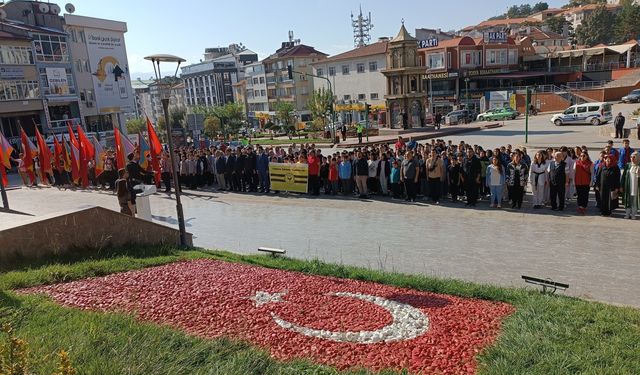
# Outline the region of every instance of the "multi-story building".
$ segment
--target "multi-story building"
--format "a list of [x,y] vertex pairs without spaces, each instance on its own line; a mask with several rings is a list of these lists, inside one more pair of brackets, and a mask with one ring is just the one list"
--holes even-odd
[[486,91],[503,85],[501,80],[509,80],[531,76],[544,76],[545,72],[521,73],[516,73],[519,69],[520,46],[516,44],[514,39],[503,33],[490,33],[486,39],[475,39],[468,37],[460,37],[442,42],[436,47],[419,49],[419,59],[426,67],[425,87],[428,88],[431,111],[445,113],[449,111],[456,105],[463,105],[469,109],[480,109],[480,101]]
[[170,111],[175,109],[180,110],[186,110],[185,105],[185,84],[179,79],[176,80],[164,78],[162,84],[158,84],[157,82],[153,82],[148,85],[149,94],[151,105],[151,113],[147,113],[150,119],[155,124],[159,118],[164,117],[164,112],[162,104],[163,90],[167,89],[163,86],[168,83],[170,85],[169,106]]
[[547,47],[560,46],[566,46],[570,44],[568,38],[562,35],[549,31],[543,31],[542,29],[535,27],[529,27],[521,33],[522,36],[530,38],[534,46],[543,46]]
[[[313,73],[311,64],[326,58],[327,54],[317,51],[314,47],[302,44],[294,39],[291,32],[289,42],[283,42],[280,48],[273,54],[262,61],[265,69],[270,114],[275,114],[277,103],[281,101],[292,103],[295,107],[297,119],[301,121],[311,121],[311,116],[307,107],[307,103],[314,89],[313,80],[308,74]],[[290,65],[294,72],[293,79],[289,79],[287,69]]]
[[[258,60],[257,54],[238,45],[233,45],[227,48],[206,49],[205,58],[211,59],[187,66],[181,68],[181,77],[185,82],[186,106],[215,106],[233,102],[233,85],[243,79],[245,66]],[[228,53],[219,56],[224,50]]]
[[135,96],[136,116],[138,118],[148,116],[151,118],[152,112],[153,114],[152,104],[149,86],[155,81],[151,79],[145,80],[138,78],[133,80],[132,81],[132,88]]
[[[336,109],[338,116],[337,120],[348,124],[360,121],[365,119],[365,103],[369,104],[374,115],[385,110],[385,102],[384,97],[386,90],[386,80],[381,71],[386,69],[386,55],[389,42],[387,38],[382,38],[378,42],[351,50],[343,53],[326,58],[311,64],[314,75],[319,76],[313,78],[313,89],[323,88],[329,90],[327,79],[331,82],[331,88],[336,99]],[[378,120],[377,116],[371,120]]]
[[0,31],[0,130],[12,144],[16,145],[20,143],[20,126],[24,127],[32,136],[34,124],[41,122],[44,115],[39,80],[39,75],[35,65],[32,49],[32,42],[26,31],[7,31],[3,24]]
[[542,20],[537,18],[529,17],[522,18],[510,18],[494,20],[488,20],[480,23],[480,24],[463,28],[460,32],[460,36],[467,36],[473,38],[483,38],[486,33],[501,32],[506,32],[510,35],[514,35],[523,27],[542,24]]
[[127,25],[123,22],[80,16],[72,14],[64,14],[65,28],[69,35],[68,43],[73,61],[74,74],[80,100],[81,111],[87,131],[98,132],[112,131],[114,126],[118,126],[120,130],[124,130],[126,118],[135,116],[136,112],[135,97],[131,83],[124,36],[127,30]]
[[257,126],[260,122],[260,120],[268,116],[269,108],[269,102],[267,96],[267,92],[266,77],[264,67],[261,62],[256,62],[245,67],[246,92],[247,110],[248,114],[247,118],[248,122],[254,126]]
[[[588,4],[577,7],[569,8],[564,10],[561,14],[567,21],[570,25],[573,30],[576,30],[589,15],[600,6],[604,5],[602,4]],[[622,7],[621,5],[614,3],[604,4],[607,10],[614,13],[618,12]]]
[[[44,134],[66,132],[67,121],[71,121],[75,124],[83,122],[83,117],[68,42],[68,36],[64,28],[64,18],[59,15],[61,8],[56,4],[34,1],[11,1],[3,4],[0,8],[7,17],[0,22],[3,30],[25,34],[32,42],[35,67],[38,75],[38,81],[43,110],[37,122]],[[24,128],[30,136],[33,132],[33,128]]]

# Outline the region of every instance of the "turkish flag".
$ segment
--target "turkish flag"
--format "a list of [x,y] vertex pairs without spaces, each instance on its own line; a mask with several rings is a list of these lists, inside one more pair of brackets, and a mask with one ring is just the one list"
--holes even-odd
[[502,320],[515,309],[506,303],[470,299],[400,288],[369,282],[318,276],[214,260],[195,260],[68,283],[27,289],[20,293],[44,293],[64,305],[83,309],[103,311],[128,311],[142,320],[175,327],[202,338],[230,337],[248,341],[269,351],[274,358],[287,361],[300,358],[307,358],[342,369],[361,367],[374,371],[405,368],[415,373],[475,373],[477,353],[495,340]]

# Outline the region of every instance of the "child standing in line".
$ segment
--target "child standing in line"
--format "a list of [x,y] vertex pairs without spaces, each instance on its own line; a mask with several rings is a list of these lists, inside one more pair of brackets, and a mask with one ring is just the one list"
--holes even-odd
[[336,162],[336,159],[332,157],[330,160],[329,167],[329,173],[328,177],[330,189],[332,195],[336,195],[338,191],[339,185],[338,170]]
[[451,198],[454,203],[458,201],[458,197],[460,193],[461,179],[461,168],[460,159],[455,157],[451,157],[452,164],[448,168],[448,174],[447,172],[448,180],[448,187]]
[[400,194],[401,190],[400,185],[400,169],[398,161],[394,159],[392,166],[390,176],[390,180],[392,192],[392,199],[399,199],[401,198]]

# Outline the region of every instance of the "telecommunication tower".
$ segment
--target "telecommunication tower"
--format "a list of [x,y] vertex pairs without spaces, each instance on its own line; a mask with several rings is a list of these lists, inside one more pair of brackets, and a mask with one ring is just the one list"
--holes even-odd
[[355,19],[353,13],[351,15],[352,24],[354,36],[354,47],[362,47],[367,45],[370,41],[371,37],[370,32],[373,27],[370,11],[367,18],[363,16],[361,5],[360,7],[359,14]]

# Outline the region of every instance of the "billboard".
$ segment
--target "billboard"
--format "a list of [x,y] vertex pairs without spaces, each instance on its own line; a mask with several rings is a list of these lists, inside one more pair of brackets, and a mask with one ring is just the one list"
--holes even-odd
[[134,97],[129,75],[128,63],[123,33],[121,32],[93,29],[85,29],[87,48],[94,86],[98,112],[103,113],[132,112],[134,108]]
[[508,42],[509,33],[505,32],[484,32],[483,37],[485,44],[503,44]]

